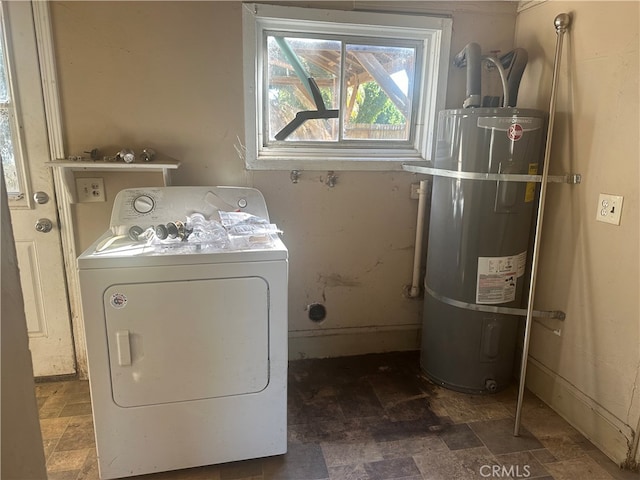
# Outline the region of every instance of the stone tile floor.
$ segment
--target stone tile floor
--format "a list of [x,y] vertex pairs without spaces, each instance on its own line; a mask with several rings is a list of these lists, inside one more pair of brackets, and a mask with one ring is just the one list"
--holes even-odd
[[[417,352],[409,352],[328,359],[293,361],[289,365],[288,454],[280,456],[136,477],[147,480],[389,480],[516,478],[571,480],[638,479],[638,474],[620,470],[586,439],[529,392],[524,401],[521,437],[512,436],[517,393],[516,384],[491,397],[456,393],[435,385],[424,378],[419,369]],[[64,381],[37,384],[36,388],[49,480],[98,480],[88,381]]]

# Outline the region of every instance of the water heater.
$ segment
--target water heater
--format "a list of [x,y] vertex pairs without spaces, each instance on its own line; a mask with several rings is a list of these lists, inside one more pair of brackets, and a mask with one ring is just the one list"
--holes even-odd
[[521,175],[534,175],[539,173],[544,150],[545,130],[545,112],[511,107],[487,108],[472,107],[442,111],[439,116],[434,167],[442,174],[434,175],[430,215],[421,357],[421,367],[428,377],[439,384],[455,390],[473,393],[495,392],[505,387],[513,377],[515,354],[520,316],[503,313],[506,307],[522,307],[536,203],[536,182],[522,182]]

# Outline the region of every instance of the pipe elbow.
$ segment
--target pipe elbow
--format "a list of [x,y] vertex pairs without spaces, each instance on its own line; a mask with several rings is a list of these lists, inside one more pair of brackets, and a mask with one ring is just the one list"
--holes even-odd
[[465,46],[463,50],[454,57],[454,65],[461,68],[466,66],[467,73],[466,98],[463,104],[463,108],[478,107],[481,105],[481,54],[480,44],[472,42]]

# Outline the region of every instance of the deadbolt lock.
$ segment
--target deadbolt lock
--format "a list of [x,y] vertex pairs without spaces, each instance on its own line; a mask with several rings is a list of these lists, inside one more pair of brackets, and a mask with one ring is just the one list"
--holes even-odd
[[41,204],[46,204],[49,200],[49,195],[45,192],[41,191],[37,191],[39,192],[34,193],[33,198],[36,203]]

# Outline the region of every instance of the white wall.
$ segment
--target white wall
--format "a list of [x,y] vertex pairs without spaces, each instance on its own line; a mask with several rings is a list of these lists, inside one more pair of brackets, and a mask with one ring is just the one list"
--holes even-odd
[[[291,357],[344,355],[376,351],[418,349],[422,302],[403,297],[403,287],[410,283],[417,205],[410,197],[410,185],[421,179],[409,173],[340,172],[334,189],[323,184],[326,172],[304,172],[298,184],[291,184],[288,172],[247,172],[233,145],[244,143],[241,8],[240,2],[52,2],[52,19],[67,153],[75,155],[95,147],[113,155],[122,146],[137,148],[149,146],[184,163],[174,176],[174,185],[232,184],[254,186],[264,192],[273,221],[285,231],[283,238],[290,250],[289,318]],[[431,12],[453,16],[453,56],[471,41],[478,41],[486,51],[512,49],[516,5],[512,2],[343,2],[305,2],[314,7]],[[76,205],[78,253],[105,230],[111,203],[101,204]],[[459,106],[464,98],[465,71],[451,68],[447,104]],[[329,312],[323,324],[314,324],[307,318],[306,305],[321,301]],[[114,174],[104,181],[108,192],[124,188],[124,178]],[[127,185],[143,180],[127,176]]]
[[[564,310],[568,315],[564,322],[545,321],[535,324],[532,333],[528,386],[564,416],[618,463],[633,462],[633,431],[637,437],[640,418],[640,384],[639,232],[638,193],[640,184],[638,163],[639,125],[638,116],[639,2],[553,2],[543,3],[520,12],[517,18],[515,43],[529,50],[530,60],[524,76],[520,96],[520,105],[548,109],[556,37],[553,22],[558,12],[572,13],[573,22],[566,36],[558,94],[558,102],[550,173],[573,172],[583,174],[582,184],[576,186],[551,185],[548,192],[538,284],[537,308]],[[615,226],[595,221],[599,192],[624,195],[621,225]],[[561,329],[561,337],[553,333],[554,329]]]

